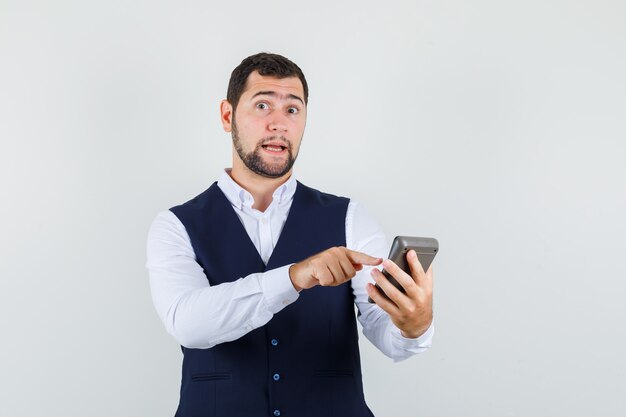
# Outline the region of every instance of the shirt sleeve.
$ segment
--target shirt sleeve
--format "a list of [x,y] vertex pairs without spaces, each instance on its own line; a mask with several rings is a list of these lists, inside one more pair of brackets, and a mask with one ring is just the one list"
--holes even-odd
[[147,241],[147,261],[146,266],[149,272],[151,294],[156,311],[165,325],[167,331],[183,346],[190,348],[209,348],[221,343],[238,339],[252,330],[264,325],[278,312],[298,298],[299,294],[292,285],[288,272],[289,265],[261,273],[252,274],[232,282],[211,286],[202,268],[198,263],[187,232],[180,220],[170,211],[165,211],[158,214],[150,228]]
[[[365,337],[387,356],[398,362],[406,359],[415,354],[424,352],[431,347],[434,330],[433,322],[425,333],[416,339],[404,337],[391,320],[389,315],[376,304],[369,303],[366,288],[367,283],[376,284],[370,274],[372,267],[365,266],[351,281],[352,288],[358,312],[358,320],[362,324]],[[348,248],[377,257],[387,258],[389,246],[385,234],[373,215],[357,202],[350,201],[346,218],[346,243]]]

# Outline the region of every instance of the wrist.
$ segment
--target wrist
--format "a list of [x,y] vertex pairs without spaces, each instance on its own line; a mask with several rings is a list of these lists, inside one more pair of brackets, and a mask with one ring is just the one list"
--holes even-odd
[[296,282],[294,278],[296,270],[295,272],[294,270],[297,266],[297,264],[294,264],[290,266],[289,271],[288,269],[290,279],[295,290],[299,292],[302,291],[303,288],[299,286]]
[[409,332],[402,330],[400,332],[403,337],[405,338],[412,339],[416,339],[424,333],[425,332]]
[[400,333],[403,337],[411,339],[416,339],[420,337],[426,333],[430,326],[430,322],[429,325],[425,327],[414,330],[406,330],[400,329]]

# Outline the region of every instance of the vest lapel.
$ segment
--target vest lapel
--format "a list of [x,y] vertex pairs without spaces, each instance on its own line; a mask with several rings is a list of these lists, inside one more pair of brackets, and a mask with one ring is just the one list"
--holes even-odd
[[242,247],[234,249],[237,250],[247,251],[251,256],[255,256],[258,261],[262,264],[265,265],[259,253],[240,219],[237,215],[231,203],[220,188],[216,184],[215,186],[217,195],[221,202],[221,208],[220,213],[223,217],[224,223],[228,224],[228,228],[235,241],[241,242]]
[[297,181],[297,185],[289,212],[288,216],[282,229],[276,245],[267,263],[267,269],[273,269],[284,265],[275,265],[276,260],[284,250],[286,246],[295,244],[294,240],[294,236],[302,236],[306,234],[306,232],[302,230],[298,230],[296,233],[292,234],[292,229],[300,223],[303,193],[301,184]]

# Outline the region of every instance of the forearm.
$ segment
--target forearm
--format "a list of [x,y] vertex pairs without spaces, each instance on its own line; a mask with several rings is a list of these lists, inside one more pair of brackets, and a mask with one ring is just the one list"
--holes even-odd
[[234,340],[267,323],[280,310],[297,299],[298,295],[290,281],[288,273],[289,265],[262,273],[252,274],[227,283],[211,286],[201,266],[196,262],[195,255],[187,233],[172,213],[164,212],[158,215],[150,229],[147,248],[147,267],[149,271],[151,292],[155,308],[167,330],[181,345],[191,348],[208,348],[224,342]]
[[[422,353],[431,346],[434,329],[433,322],[424,334],[415,339],[403,337],[400,331],[393,323],[389,315],[377,305],[369,303],[366,285],[375,282],[370,274],[372,267],[366,267],[352,279],[352,287],[356,305],[359,311],[358,318],[363,327],[363,334],[380,350],[395,361],[400,361],[418,353]],[[375,219],[370,213],[357,203],[351,202],[349,208],[346,223],[346,240],[349,248],[383,258],[387,256],[388,246],[385,235]]]
[[223,342],[235,340],[255,329],[264,325],[279,311],[297,298],[297,291],[284,291],[279,288],[283,283],[288,266],[263,273],[253,274],[235,281],[214,286],[206,286],[199,288],[165,288],[165,284],[157,283],[163,277],[157,272],[151,272],[154,304],[168,332],[182,345],[189,348],[209,348]]

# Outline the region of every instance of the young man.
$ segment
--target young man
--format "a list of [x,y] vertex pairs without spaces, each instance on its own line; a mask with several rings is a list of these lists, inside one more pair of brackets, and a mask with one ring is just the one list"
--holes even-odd
[[[148,267],[154,304],[167,329],[181,345],[184,353],[180,401],[176,416],[299,416],[373,416],[364,401],[354,303],[366,337],[388,356],[398,361],[429,348],[432,337],[432,269],[424,273],[413,250],[407,255],[412,272],[411,276],[383,257],[387,251],[386,238],[374,218],[358,203],[304,186],[292,176],[292,167],[298,154],[306,122],[308,87],[301,69],[283,56],[261,53],[246,58],[231,74],[226,100],[221,101],[221,122],[226,132],[231,132],[233,144],[233,168],[224,170],[216,183],[192,200],[159,214],[150,229],[148,240]],[[406,294],[399,292],[374,266],[382,264],[405,288]],[[390,298],[385,298],[371,282],[377,282]],[[368,303],[369,295],[377,304]]]

